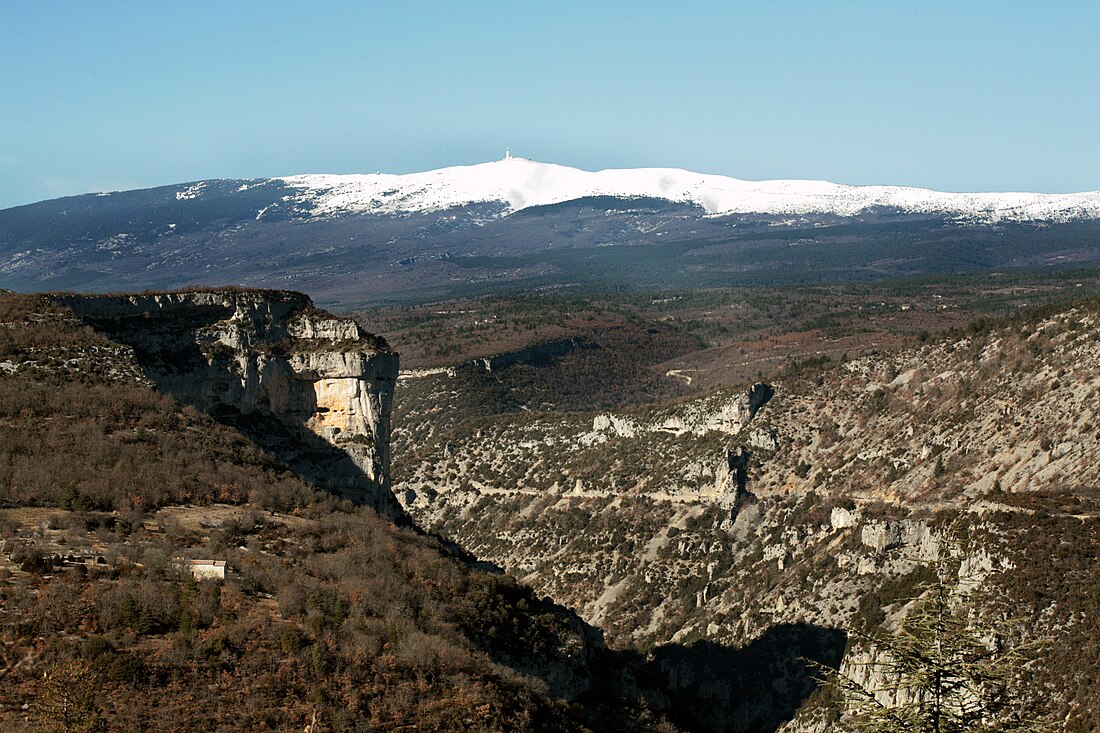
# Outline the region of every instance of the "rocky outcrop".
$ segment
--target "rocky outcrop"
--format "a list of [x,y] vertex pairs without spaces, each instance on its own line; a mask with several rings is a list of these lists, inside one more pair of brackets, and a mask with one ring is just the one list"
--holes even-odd
[[[299,473],[316,484],[355,501],[371,505],[387,516],[402,514],[390,491],[389,450],[391,406],[399,359],[382,340],[363,332],[353,320],[337,317],[315,308],[307,295],[295,292],[220,289],[214,290],[103,296],[67,295],[56,298],[86,323],[133,348],[137,359],[159,390],[209,413],[241,424],[253,439],[273,449]],[[273,424],[289,431],[289,435],[277,436]]]
[[596,415],[593,419],[591,431],[580,437],[580,441],[586,445],[597,444],[612,438],[635,438],[650,433],[662,432],[677,436],[684,435],[702,436],[712,432],[736,434],[746,427],[760,409],[774,396],[775,388],[765,383],[756,383],[747,390],[720,393],[688,404],[677,409],[656,414],[645,420],[639,420],[629,416],[604,413]]
[[917,559],[928,562],[940,559],[942,540],[924,521],[904,520],[897,521],[879,520],[871,520],[861,526],[861,543],[879,553],[902,547],[910,548],[911,554]]

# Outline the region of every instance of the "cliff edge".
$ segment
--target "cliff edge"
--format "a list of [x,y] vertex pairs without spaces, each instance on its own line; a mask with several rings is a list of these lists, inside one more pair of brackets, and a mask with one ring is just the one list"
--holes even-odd
[[158,390],[241,428],[257,442],[276,453],[302,477],[355,502],[373,506],[380,514],[396,519],[404,514],[390,492],[390,416],[399,360],[383,339],[365,333],[354,321],[317,309],[307,295],[290,291],[215,289],[156,293],[98,295],[68,294],[54,296],[54,300],[70,308],[85,324],[134,349],[135,358]]

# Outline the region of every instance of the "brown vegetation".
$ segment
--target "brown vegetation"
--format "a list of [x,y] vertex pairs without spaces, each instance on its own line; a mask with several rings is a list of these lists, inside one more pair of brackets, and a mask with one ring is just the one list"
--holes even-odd
[[[5,561],[0,569],[0,726],[5,730],[287,730],[315,721],[317,731],[388,730],[579,730],[593,724],[592,711],[570,703],[594,684],[588,665],[597,641],[576,618],[506,578],[475,571],[437,542],[312,489],[240,434],[144,385],[130,352],[82,326],[69,312],[42,298],[4,294],[0,299],[0,464],[2,500],[10,507],[55,507],[45,520],[35,509],[0,509]],[[235,518],[190,526],[157,509],[183,503],[208,505],[216,501],[250,506]],[[231,571],[225,583],[192,580],[174,557],[225,558]],[[631,720],[637,716],[608,699],[612,719]]]

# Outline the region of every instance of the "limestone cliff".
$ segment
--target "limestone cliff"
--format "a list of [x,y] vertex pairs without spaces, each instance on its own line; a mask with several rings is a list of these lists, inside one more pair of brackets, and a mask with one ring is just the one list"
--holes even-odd
[[241,425],[252,438],[275,451],[304,477],[349,499],[374,506],[383,515],[394,517],[402,514],[390,491],[389,452],[390,416],[399,358],[382,340],[363,332],[353,320],[337,317],[315,308],[306,294],[282,291],[219,289],[213,290],[123,295],[66,295],[56,297],[87,324],[132,347],[139,363],[158,389],[200,409]]

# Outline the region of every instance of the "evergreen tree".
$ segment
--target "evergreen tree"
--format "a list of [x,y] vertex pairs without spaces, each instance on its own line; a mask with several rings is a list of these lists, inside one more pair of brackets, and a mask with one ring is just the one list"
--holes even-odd
[[968,730],[1013,733],[1050,730],[1051,726],[1025,721],[1013,707],[1012,683],[1024,658],[1020,648],[1005,649],[1006,625],[982,619],[972,597],[957,591],[947,581],[948,571],[941,565],[936,580],[925,588],[896,632],[853,633],[870,655],[870,662],[854,665],[870,668],[873,685],[868,686],[848,674],[823,668],[829,682],[840,692],[846,706],[840,729],[862,733],[961,733]]
[[99,689],[95,675],[86,661],[81,660],[65,663],[53,663],[44,674],[35,707],[40,718],[50,733],[107,733],[106,722],[100,711],[97,700]]

